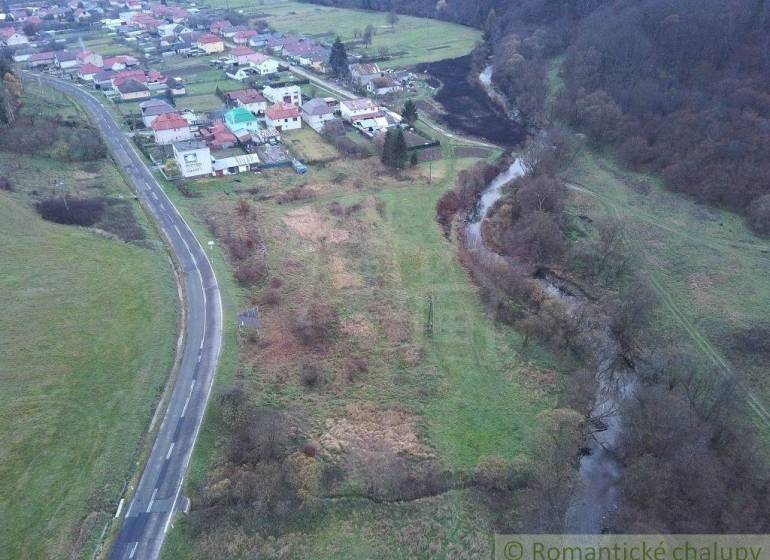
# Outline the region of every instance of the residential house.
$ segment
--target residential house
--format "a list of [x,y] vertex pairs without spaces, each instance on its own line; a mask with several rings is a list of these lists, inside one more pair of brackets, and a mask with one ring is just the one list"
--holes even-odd
[[353,64],[349,65],[351,79],[355,82],[363,85],[367,78],[378,76],[381,74],[381,70],[376,63],[361,63],[359,64]]
[[384,75],[375,77],[370,80],[366,83],[366,90],[371,94],[377,96],[381,96],[403,90],[401,84],[385,73]]
[[134,78],[128,78],[115,85],[114,87],[119,93],[121,100],[125,101],[149,98],[152,94],[146,84]]
[[230,148],[237,144],[237,138],[225,125],[223,121],[216,121],[211,126],[201,128],[201,135],[203,139],[212,150],[220,150]]
[[302,99],[300,86],[293,85],[274,87],[268,85],[263,90],[262,94],[272,103],[288,103],[300,106]]
[[208,54],[212,54],[225,51],[225,48],[223,39],[211,34],[206,34],[197,39],[197,47],[199,48]]
[[251,38],[257,35],[257,33],[255,30],[248,29],[244,30],[239,30],[233,35],[232,40],[235,45],[248,45]]
[[128,55],[117,55],[103,59],[103,67],[106,69],[110,69],[117,71],[125,70],[127,68],[131,68],[138,65],[139,61],[135,57]]
[[300,117],[300,109],[296,105],[289,103],[278,103],[267,108],[265,113],[267,126],[282,132],[287,130],[300,129],[302,126],[302,120]]
[[212,161],[210,149],[203,141],[197,140],[190,140],[172,143],[172,148],[175,160],[182,176],[186,178],[200,176],[211,175],[212,171]]
[[28,67],[33,68],[45,67],[52,66],[55,62],[55,55],[53,51],[42,52],[33,54],[28,58],[27,63]]
[[6,46],[10,47],[15,46],[24,45],[29,43],[27,36],[23,33],[16,31],[14,27],[7,27],[3,28],[0,28],[0,46]]
[[95,76],[103,70],[92,64],[88,63],[81,66],[78,71],[78,76],[81,80],[88,81],[94,81]]
[[13,55],[13,61],[19,63],[28,61],[31,55],[35,54],[35,49],[27,47],[25,48],[18,48],[14,50]]
[[173,96],[181,96],[186,94],[186,89],[184,84],[180,78],[176,77],[177,78],[169,78],[167,81],[167,85],[168,89]]
[[145,127],[151,127],[152,124],[159,116],[167,114],[176,113],[176,109],[170,105],[167,101],[159,99],[150,99],[139,104],[142,119]]
[[[239,46],[230,50],[226,58],[228,62],[232,64],[245,65],[250,64],[252,55],[257,55],[257,53],[248,47],[244,46]],[[264,57],[264,55],[259,55],[260,57]]]
[[64,50],[55,52],[55,60],[56,64],[60,69],[65,70],[76,68],[78,65],[77,61],[76,54],[70,51]]
[[232,24],[228,20],[224,19],[222,20],[218,20],[210,24],[209,28],[210,34],[217,34],[221,33],[222,28],[223,29],[232,27]]
[[254,89],[245,89],[241,90],[231,91],[226,94],[226,101],[229,106],[235,106],[244,107],[254,114],[264,113],[267,108],[268,103],[264,96]]
[[104,66],[103,57],[97,53],[86,49],[82,49],[76,53],[77,65],[91,64],[95,66],[102,67]]
[[260,123],[254,114],[244,107],[235,107],[225,113],[225,124],[231,132],[240,138],[244,132],[254,132],[260,130]]
[[384,113],[376,103],[368,98],[358,98],[350,100],[343,100],[340,104],[341,117],[371,137],[389,128],[390,124]]
[[151,126],[153,130],[156,144],[169,144],[186,140],[190,140],[193,136],[189,123],[177,113],[168,113],[157,116],[153,121]]
[[355,99],[346,99],[341,101],[340,106],[340,110],[342,118],[347,121],[353,123],[357,119],[381,112],[379,106],[372,100],[368,98],[357,98]]
[[324,98],[314,98],[303,104],[301,108],[301,119],[317,132],[321,132],[326,122],[336,119],[334,106],[329,104]]
[[256,34],[250,37],[248,41],[248,46],[255,48],[266,48],[268,39],[272,35],[269,33],[264,33],[260,34]]
[[249,63],[251,68],[256,70],[258,74],[263,75],[273,74],[278,72],[280,66],[280,62],[261,53],[255,53],[249,57]]
[[220,158],[215,157],[212,166],[213,174],[217,176],[231,175],[258,169],[260,161],[258,154],[253,153],[228,156]]

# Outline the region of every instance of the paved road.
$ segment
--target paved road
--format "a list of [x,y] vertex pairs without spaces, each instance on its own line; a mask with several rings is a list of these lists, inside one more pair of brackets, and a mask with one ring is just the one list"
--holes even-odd
[[134,496],[128,507],[123,509],[123,523],[110,555],[111,559],[154,559],[158,557],[173,515],[186,500],[181,496],[183,481],[204,415],[216,370],[222,341],[222,308],[220,292],[214,272],[203,248],[185,221],[165,194],[141,158],[133,148],[131,141],[117,125],[110,114],[96,99],[67,80],[28,75],[24,79],[38,80],[79,100],[102,131],[106,142],[118,164],[124,168],[135,192],[147,207],[168,240],[182,270],[186,299],[185,339],[180,368],[166,412]]

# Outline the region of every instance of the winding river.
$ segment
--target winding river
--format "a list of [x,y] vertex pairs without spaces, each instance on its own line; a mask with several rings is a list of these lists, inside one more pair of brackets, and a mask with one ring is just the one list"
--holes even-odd
[[[619,346],[605,321],[586,321],[584,329],[596,368],[596,391],[589,424],[591,428],[586,453],[581,457],[576,488],[565,518],[564,531],[570,533],[597,534],[608,530],[609,516],[616,510],[618,499],[618,482],[622,473],[622,466],[615,452],[622,429],[622,419],[618,412],[619,404],[633,392],[633,377],[622,359]],[[479,196],[476,204],[466,222],[464,240],[466,248],[488,262],[506,261],[505,257],[494,252],[485,244],[481,232],[481,225],[489,210],[503,195],[502,189],[507,183],[526,174],[526,168],[518,157],[514,162],[491,182]],[[580,313],[582,306],[593,305],[587,298],[561,284],[557,279],[543,275],[536,279],[548,296],[561,301],[566,305],[569,313]]]

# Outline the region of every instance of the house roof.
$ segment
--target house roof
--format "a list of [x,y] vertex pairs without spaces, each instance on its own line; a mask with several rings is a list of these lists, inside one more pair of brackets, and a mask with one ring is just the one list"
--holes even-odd
[[269,107],[266,111],[266,115],[269,119],[274,120],[299,117],[300,113],[299,108],[292,104],[284,103],[279,103]]
[[257,164],[261,162],[257,153],[252,153],[237,155],[216,159],[213,163],[213,169],[217,171],[231,167]]
[[159,116],[153,121],[152,126],[153,130],[157,132],[158,131],[178,129],[189,127],[189,123],[177,113],[167,113]]
[[181,152],[203,149],[208,149],[207,145],[203,141],[195,139],[172,143],[173,147],[176,151]]
[[358,64],[353,64],[349,66],[351,73],[356,74],[362,76],[367,75],[378,74],[380,70],[377,64],[373,63],[362,63]]
[[237,107],[232,109],[226,113],[226,118],[228,122],[235,123],[240,123],[251,122],[257,119],[249,110],[244,107]]
[[119,92],[124,93],[135,93],[143,91],[147,91],[149,89],[143,83],[133,78],[129,78],[116,85]]
[[234,48],[230,50],[230,54],[234,56],[243,56],[252,54],[256,54],[255,51],[245,46],[240,46]]
[[334,113],[334,109],[328,105],[325,99],[321,98],[315,98],[308,101],[302,105],[302,111],[309,115],[321,115],[330,114]]
[[210,44],[222,42],[221,38],[211,34],[206,34],[199,38],[197,42],[199,43],[206,44]]
[[345,106],[349,109],[354,111],[365,110],[377,111],[377,106],[371,99],[367,98],[358,98],[356,99],[350,99],[342,100],[341,104]]
[[240,90],[228,92],[227,96],[231,98],[239,101],[244,104],[254,103],[265,102],[266,100],[263,95],[254,89],[243,89],[245,90]]
[[91,75],[91,74],[95,75],[101,72],[101,68],[90,63],[81,66],[79,70],[79,75]]
[[54,52],[50,51],[45,52],[37,53],[31,55],[28,60],[31,62],[49,60],[54,60]]
[[116,55],[108,58],[104,58],[103,61],[105,67],[110,67],[117,63],[119,64],[130,65],[138,63],[137,59],[129,55]]
[[237,32],[234,36],[234,38],[241,39],[247,39],[256,35],[258,33],[254,30],[249,29],[247,30],[242,30]]
[[4,28],[0,28],[0,40],[6,40],[10,38],[12,36],[17,33],[14,27],[8,27]]
[[63,51],[58,51],[54,54],[59,62],[69,61],[76,60],[76,54],[70,51],[62,50]]
[[167,102],[159,99],[151,99],[140,103],[140,110],[143,116],[154,116],[172,113],[176,113],[176,109]]

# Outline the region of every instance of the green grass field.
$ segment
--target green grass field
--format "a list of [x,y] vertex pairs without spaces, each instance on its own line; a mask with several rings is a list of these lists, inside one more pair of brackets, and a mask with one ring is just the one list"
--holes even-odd
[[770,381],[767,377],[766,362],[735,352],[735,334],[741,329],[766,320],[770,313],[770,242],[755,236],[748,230],[740,217],[730,212],[699,204],[683,196],[665,190],[658,181],[651,177],[622,171],[611,162],[598,156],[585,154],[568,173],[568,179],[588,189],[591,195],[577,193],[579,203],[592,212],[614,214],[622,218],[628,229],[628,238],[632,251],[640,257],[643,274],[660,297],[660,306],[655,327],[660,339],[691,347],[713,366],[722,367],[726,364],[734,368],[766,402],[770,402]]
[[331,145],[323,140],[321,136],[303,122],[303,128],[286,132],[283,136],[285,145],[289,147],[302,161],[315,161],[333,159],[339,156],[338,151]]
[[[66,164],[43,157],[0,154],[0,166],[17,191],[0,194],[0,232],[4,241],[0,249],[0,356],[0,520],[0,558],[62,558],[86,554],[114,513],[124,482],[134,474],[141,440],[171,369],[176,341],[176,315],[177,293],[170,264],[162,245],[137,208],[137,216],[147,232],[148,244],[127,244],[95,231],[43,221],[31,206],[38,195],[72,193],[129,197],[129,191],[115,167],[107,160],[88,165]],[[26,111],[37,111],[59,103],[63,112],[78,116],[78,108],[59,96],[27,86]]]
[[481,39],[481,32],[473,28],[431,19],[400,15],[394,31],[387,22],[387,13],[380,12],[334,8],[296,2],[268,0],[263,4],[256,5],[252,2],[216,0],[207,0],[207,4],[221,8],[226,6],[243,9],[248,13],[269,15],[267,22],[280,32],[306,34],[322,40],[331,41],[338,35],[344,40],[352,40],[356,31],[362,32],[370,24],[377,32],[369,49],[356,47],[355,52],[376,54],[382,49],[386,49],[395,57],[382,66],[389,67],[400,67],[467,55]]
[[[263,308],[264,342],[256,346],[241,338],[237,377],[257,402],[275,405],[301,415],[304,429],[316,438],[323,431],[325,420],[343,415],[347,405],[372,406],[379,410],[400,410],[419,419],[419,436],[451,470],[468,472],[484,456],[513,457],[526,450],[526,437],[538,412],[557,403],[553,372],[569,368],[534,345],[525,351],[517,334],[494,323],[482,310],[475,286],[457,260],[452,245],[444,239],[434,221],[435,203],[460,170],[474,163],[475,159],[455,159],[447,148],[448,159],[433,163],[433,184],[428,184],[426,163],[414,170],[415,181],[402,182],[372,173],[373,161],[340,161],[321,167],[313,165],[304,177],[287,169],[237,177],[239,182],[206,180],[190,183],[200,198],[185,199],[172,190],[171,195],[187,215],[199,219],[212,212],[217,215],[243,197],[254,207],[266,237],[268,268],[284,283],[279,313]],[[487,554],[490,529],[484,510],[463,490],[416,502],[389,506],[354,499],[329,502],[321,514],[302,516],[288,534],[278,535],[275,546],[287,545],[293,557],[340,558],[400,558],[429,557],[429,544],[472,543]],[[401,346],[422,350],[422,358],[414,365],[405,365],[399,347],[393,348],[384,335],[364,343],[370,369],[361,383],[344,383],[342,368],[345,356],[359,344],[345,336],[319,363],[330,374],[329,389],[309,392],[298,383],[295,371],[302,354],[282,353],[280,364],[263,362],[259,348],[270,347],[271,331],[280,330],[281,316],[311,298],[334,302],[343,321],[362,321],[375,329],[393,313],[403,320],[410,335]],[[226,543],[229,556],[256,554],[263,531],[247,520],[226,532],[208,536],[193,532],[187,521],[181,518],[167,540],[164,558],[207,558],[222,555]],[[285,221],[299,209],[324,215],[333,201],[344,206],[362,203],[361,214],[340,223],[351,231],[349,242],[320,250],[312,242],[292,234]],[[219,426],[219,403],[214,399],[196,452],[188,488],[194,499],[215,472]],[[313,200],[287,204],[258,200],[303,184],[319,193]],[[357,289],[335,288],[337,270],[329,263],[345,263],[345,271],[363,282]],[[423,332],[427,295],[435,299],[435,325],[432,337]],[[217,391],[227,390],[232,376],[217,378]],[[351,492],[361,483],[355,479],[348,482]],[[253,301],[258,290],[245,291]]]

